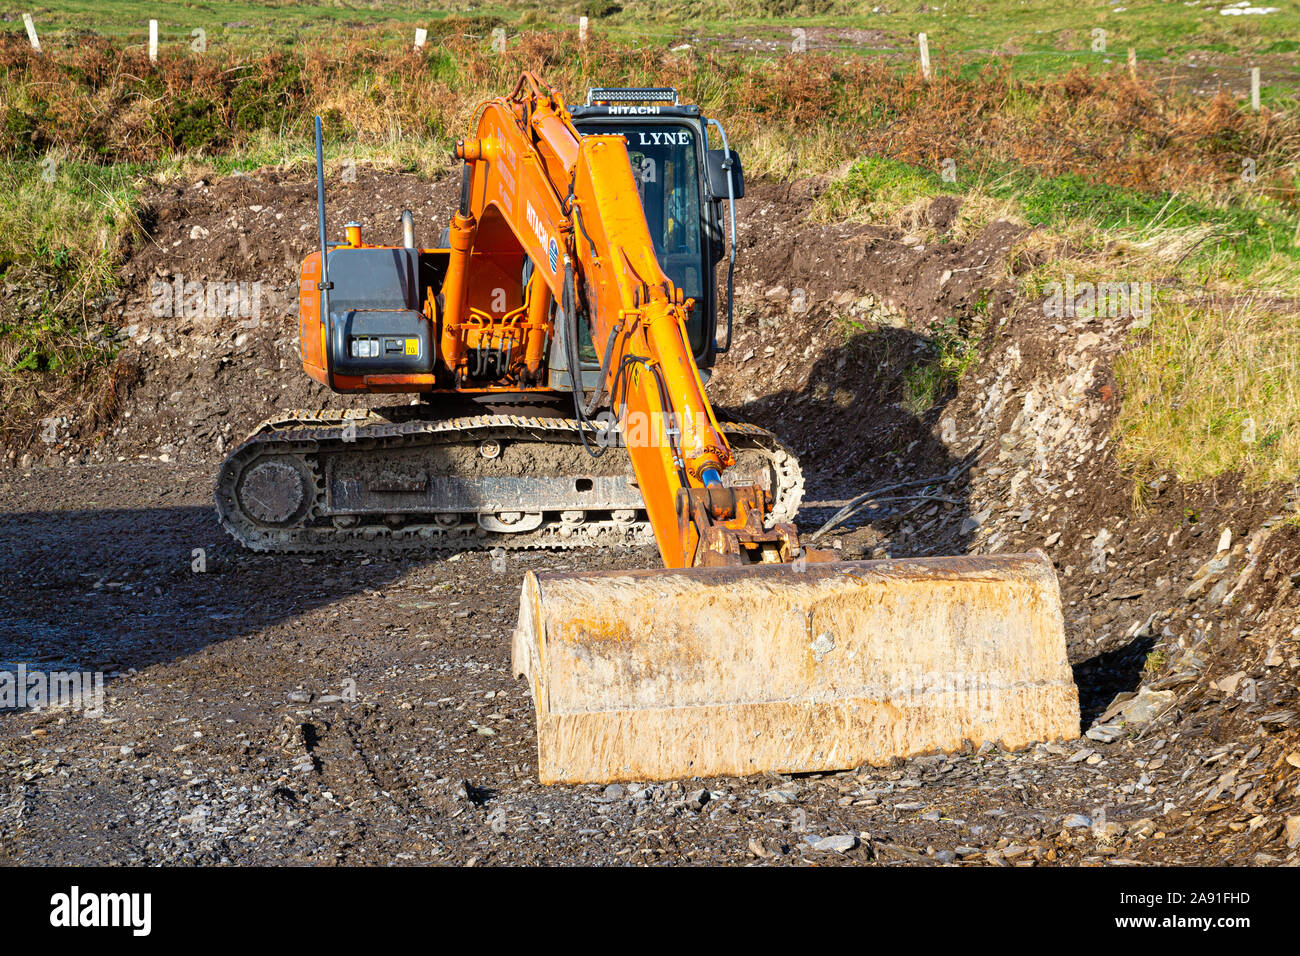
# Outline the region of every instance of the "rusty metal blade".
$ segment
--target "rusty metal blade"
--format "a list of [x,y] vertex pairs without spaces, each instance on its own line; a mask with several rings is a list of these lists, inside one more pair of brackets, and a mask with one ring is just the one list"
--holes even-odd
[[595,782],[841,769],[992,740],[1010,748],[1079,734],[1078,698],[1066,654],[1059,589],[1050,560],[1039,552],[1033,554],[676,570],[526,575],[513,645],[514,672],[530,679],[536,707],[541,782]]

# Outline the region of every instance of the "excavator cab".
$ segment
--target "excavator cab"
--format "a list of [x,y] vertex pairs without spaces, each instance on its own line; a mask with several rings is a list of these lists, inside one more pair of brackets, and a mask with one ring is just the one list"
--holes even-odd
[[[734,201],[744,196],[743,172],[738,154],[730,149],[724,128],[715,120],[705,118],[698,105],[682,104],[673,88],[589,88],[585,105],[569,107],[574,126],[581,134],[620,134],[624,137],[647,223],[661,268],[694,304],[687,316],[687,331],[696,363],[702,370],[711,367],[716,353],[728,348],[733,307],[734,233]],[[717,270],[724,258],[728,263],[726,340],[717,343],[719,304]],[[584,343],[584,373],[598,372],[597,359],[587,339]],[[715,132],[719,148],[710,147],[709,130]]]

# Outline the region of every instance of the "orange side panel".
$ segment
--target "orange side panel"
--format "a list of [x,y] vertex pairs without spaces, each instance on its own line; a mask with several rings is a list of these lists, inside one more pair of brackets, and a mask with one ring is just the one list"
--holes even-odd
[[320,252],[314,252],[303,261],[300,272],[299,299],[300,348],[304,370],[310,378],[338,392],[423,392],[433,390],[436,380],[434,374],[405,374],[358,376],[352,375],[335,375],[332,382],[327,371],[325,333],[320,317]]
[[320,319],[320,293],[318,287],[321,271],[321,258],[319,252],[314,252],[303,261],[300,272],[299,295],[300,348],[304,369],[310,377],[322,384],[329,385],[323,346],[323,331]]

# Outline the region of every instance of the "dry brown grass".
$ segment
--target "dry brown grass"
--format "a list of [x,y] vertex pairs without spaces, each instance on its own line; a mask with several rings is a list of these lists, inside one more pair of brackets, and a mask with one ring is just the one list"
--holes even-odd
[[1171,468],[1182,481],[1195,481],[1238,470],[1249,486],[1300,479],[1300,315],[1270,303],[1244,298],[1196,304],[1158,304],[1149,333],[1119,360],[1115,371],[1125,399],[1117,426],[1121,461],[1133,469],[1140,479]]
[[784,176],[822,173],[863,152],[934,168],[953,158],[965,182],[993,165],[1015,164],[1048,175],[1076,173],[1092,181],[1150,191],[1214,192],[1240,177],[1240,156],[1256,158],[1262,183],[1279,202],[1295,202],[1294,162],[1300,151],[1300,126],[1294,116],[1246,111],[1224,94],[1208,100],[1133,83],[1123,71],[1099,75],[1079,71],[1049,79],[1019,82],[1006,66],[991,66],[975,78],[940,73],[932,82],[873,59],[811,54],[772,59],[718,49],[679,52],[594,38],[584,47],[568,34],[524,32],[501,57],[480,39],[452,34],[421,51],[393,49],[377,31],[354,31],[341,40],[309,41],[293,52],[221,50],[198,56],[172,51],[152,65],[141,49],[90,37],[78,49],[35,56],[16,33],[0,37],[0,154],[38,156],[55,146],[100,161],[150,160],[178,153],[217,153],[249,147],[260,136],[306,139],[313,112],[324,112],[336,133],[366,142],[457,139],[479,100],[509,89],[521,69],[535,70],[574,99],[590,85],[670,85],[727,123],[738,143],[755,156],[754,170]]
[[100,439],[115,419],[130,386],[138,376],[138,367],[121,360],[109,362],[83,362],[62,371],[19,373],[0,365],[0,447],[12,449],[31,446],[44,449],[58,449],[71,441],[82,447]]

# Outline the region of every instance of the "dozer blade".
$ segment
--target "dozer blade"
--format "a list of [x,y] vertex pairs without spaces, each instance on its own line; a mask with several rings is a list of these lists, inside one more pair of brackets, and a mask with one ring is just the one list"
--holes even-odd
[[1058,584],[1049,559],[1033,554],[575,574],[527,574],[513,644],[514,671],[531,682],[537,713],[540,781],[573,783],[834,770],[993,740],[1009,748],[1079,735],[1078,697],[1067,658]]

